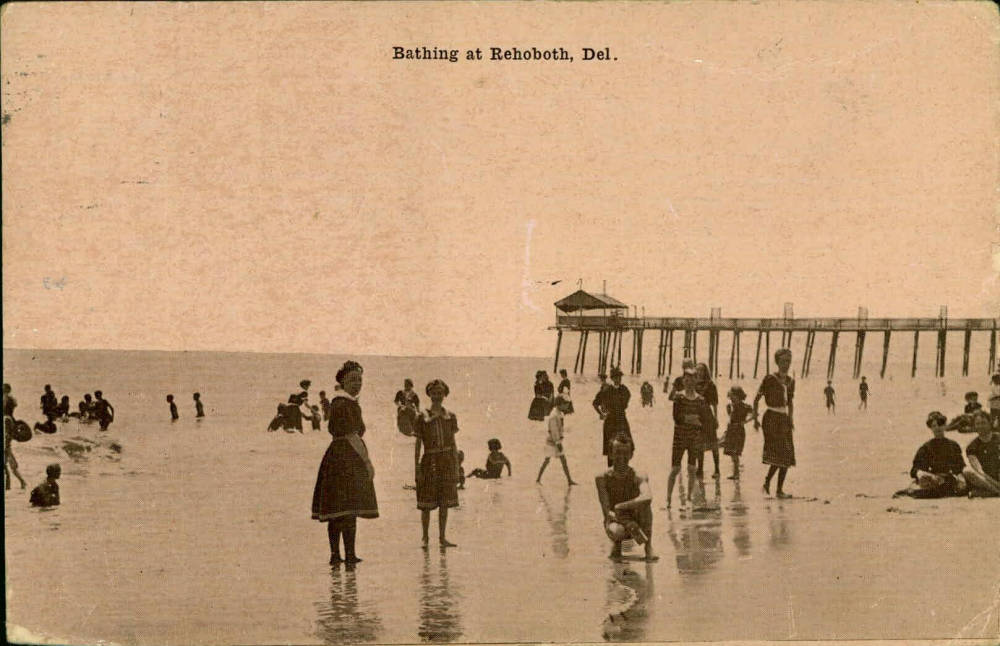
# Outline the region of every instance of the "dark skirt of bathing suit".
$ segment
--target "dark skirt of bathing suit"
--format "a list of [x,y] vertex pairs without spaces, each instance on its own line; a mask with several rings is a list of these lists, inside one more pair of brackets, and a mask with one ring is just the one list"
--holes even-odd
[[331,402],[331,411],[328,429],[333,438],[319,466],[312,504],[312,518],[322,522],[349,517],[377,518],[379,514],[373,479],[374,472],[362,436],[366,430],[357,401],[347,396],[336,396]]

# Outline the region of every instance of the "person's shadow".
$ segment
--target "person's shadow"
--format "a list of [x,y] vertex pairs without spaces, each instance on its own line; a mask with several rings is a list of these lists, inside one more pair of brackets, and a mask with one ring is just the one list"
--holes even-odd
[[[459,596],[452,588],[447,563],[447,552],[441,549],[438,557],[437,578],[433,576],[431,561],[431,550],[425,550],[423,554],[424,561],[419,580],[419,605],[420,623],[418,629],[418,634],[423,642],[453,642],[461,638],[462,634],[460,607],[458,606]],[[484,586],[488,585],[489,581],[483,581]]]
[[316,634],[324,643],[331,644],[366,642],[377,641],[382,627],[380,618],[373,606],[359,602],[357,583],[357,571],[353,568],[333,567],[331,571],[330,599],[315,603],[318,617]]

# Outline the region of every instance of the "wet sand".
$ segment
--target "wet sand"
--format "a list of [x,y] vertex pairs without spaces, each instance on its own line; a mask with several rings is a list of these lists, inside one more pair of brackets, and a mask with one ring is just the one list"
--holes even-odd
[[[276,404],[310,377],[312,394],[331,390],[339,358],[302,355],[5,351],[4,373],[20,403],[17,416],[34,422],[42,383],[73,399],[101,387],[119,412],[108,434],[72,421],[58,432],[14,447],[29,488],[41,482],[47,462],[63,464],[62,507],[49,511],[32,510],[16,484],[5,496],[8,622],[40,635],[80,643],[178,644],[481,641],[932,639],[964,637],[995,642],[1000,635],[1000,554],[996,549],[1000,499],[892,500],[892,492],[905,486],[912,454],[930,435],[922,423],[928,409],[958,412],[965,389],[986,390],[986,376],[944,380],[910,379],[902,356],[892,381],[875,379],[868,412],[857,411],[856,383],[835,381],[841,403],[835,418],[823,408],[822,379],[798,380],[796,445],[798,461],[785,487],[798,498],[781,502],[762,494],[761,436],[749,425],[742,482],[705,480],[717,511],[664,510],[672,424],[660,381],[653,409],[639,407],[639,379],[625,378],[634,395],[629,412],[638,451],[634,466],[649,473],[654,494],[656,563],[609,561],[592,477],[602,469],[599,422],[588,406],[597,385],[592,379],[574,381],[575,414],[567,418],[566,450],[577,487],[568,488],[558,463],[550,465],[540,486],[533,482],[543,455],[544,429],[526,419],[534,370],[552,367],[549,360],[360,358],[366,369],[362,399],[382,518],[359,522],[358,551],[365,561],[352,570],[329,567],[325,528],[308,517],[316,469],[328,443],[326,432],[265,433]],[[412,480],[413,443],[396,432],[392,397],[406,375],[419,384],[440,376],[452,387],[446,405],[458,415],[467,472],[483,463],[489,437],[501,438],[515,475],[498,481],[470,480],[448,522],[455,549],[420,549],[420,524],[414,493],[402,487]],[[196,423],[190,394],[200,390],[209,418]],[[182,420],[171,425],[164,395],[177,395]],[[973,436],[954,436],[964,447]]]

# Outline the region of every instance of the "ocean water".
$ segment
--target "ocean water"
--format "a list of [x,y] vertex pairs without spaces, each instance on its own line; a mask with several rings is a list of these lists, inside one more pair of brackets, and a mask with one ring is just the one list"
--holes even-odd
[[[13,448],[29,488],[43,480],[46,463],[62,463],[61,508],[33,510],[15,481],[5,497],[8,635],[75,643],[160,644],[414,642],[797,640],[966,637],[995,642],[1000,635],[1000,499],[909,500],[890,497],[907,483],[912,454],[930,435],[923,423],[929,409],[960,413],[965,390],[987,391],[986,358],[974,354],[973,376],[933,380],[924,360],[920,379],[909,379],[908,349],[902,348],[882,381],[874,364],[865,367],[873,388],[868,411],[857,411],[857,389],[842,358],[836,382],[840,404],[834,417],[823,406],[825,354],[817,348],[813,379],[798,379],[796,445],[798,463],[785,485],[798,498],[782,502],[762,494],[761,436],[748,427],[742,482],[705,480],[719,511],[664,510],[672,425],[660,380],[653,409],[639,407],[638,388],[645,377],[625,377],[634,397],[629,413],[638,450],[633,465],[649,475],[655,502],[653,541],[660,561],[611,563],[592,478],[606,467],[600,452],[600,422],[588,405],[597,387],[594,377],[574,377],[575,414],[568,417],[565,447],[577,487],[568,488],[558,463],[551,464],[540,487],[534,482],[543,454],[544,430],[526,418],[535,369],[551,369],[551,359],[361,357],[366,380],[361,395],[381,512],[379,520],[359,521],[358,552],[365,560],[354,569],[330,568],[325,527],[309,518],[316,469],[328,444],[327,432],[265,433],[276,406],[305,378],[331,393],[341,356],[200,353],[4,351],[4,375],[20,404],[18,418],[39,420],[38,398],[46,382],[76,403],[83,393],[102,388],[118,413],[109,433],[74,422]],[[405,376],[420,384],[442,377],[452,388],[446,405],[458,415],[466,472],[484,462],[488,438],[499,437],[513,465],[513,477],[495,481],[470,480],[449,520],[449,535],[458,548],[422,550],[414,492],[402,487],[413,479],[413,442],[396,431],[392,398]],[[190,394],[200,390],[209,417],[196,423]],[[177,396],[182,419],[171,424],[165,394]],[[740,382],[751,393],[756,382],[748,376]]]

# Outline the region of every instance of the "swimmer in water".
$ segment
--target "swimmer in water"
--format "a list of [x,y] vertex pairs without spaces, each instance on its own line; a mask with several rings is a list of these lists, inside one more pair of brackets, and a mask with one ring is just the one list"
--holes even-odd
[[61,475],[61,468],[59,464],[51,464],[46,467],[46,480],[42,483],[33,489],[30,495],[30,504],[34,507],[47,507],[58,506],[60,503],[60,498],[59,487],[57,481]]

